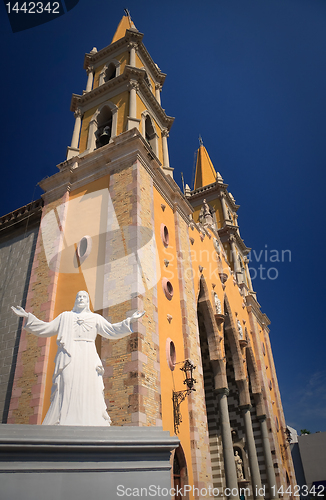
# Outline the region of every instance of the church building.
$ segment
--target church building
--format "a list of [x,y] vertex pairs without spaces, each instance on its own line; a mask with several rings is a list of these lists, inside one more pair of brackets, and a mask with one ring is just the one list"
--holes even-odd
[[[40,182],[42,198],[0,218],[0,252],[2,281],[0,339],[0,407],[3,423],[40,425],[49,407],[57,338],[38,338],[24,331],[23,322],[12,313],[10,306],[17,303],[44,321],[49,321],[73,307],[77,291],[82,290],[89,292],[91,309],[115,324],[138,310],[146,312],[131,335],[114,341],[97,337],[96,346],[104,367],[105,399],[113,426],[159,426],[180,438],[180,444],[171,457],[171,485],[192,485],[196,488],[216,488],[221,498],[239,498],[240,488],[246,488],[244,496],[251,500],[258,498],[275,499],[296,483],[269,335],[269,319],[261,310],[250,278],[247,256],[250,250],[241,238],[237,212],[239,207],[220,174],[216,171],[202,140],[198,149],[194,187],[185,186],[184,194],[175,181],[169,160],[168,137],[174,120],[162,109],[160,97],[166,76],[152,59],[143,42],[143,37],[127,14],[122,19],[110,44],[100,50],[94,48],[85,55],[84,66],[87,76],[86,88],[82,95],[73,94],[71,102],[75,123],[66,159],[58,165],[58,172]],[[203,498],[190,491],[187,498]]]

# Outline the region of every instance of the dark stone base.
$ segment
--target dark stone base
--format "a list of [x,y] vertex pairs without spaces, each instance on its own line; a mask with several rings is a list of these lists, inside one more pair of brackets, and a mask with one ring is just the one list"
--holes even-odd
[[170,452],[178,446],[179,439],[158,427],[94,427],[7,425],[0,425],[0,500],[108,500],[138,496],[159,496],[158,489],[171,488]]

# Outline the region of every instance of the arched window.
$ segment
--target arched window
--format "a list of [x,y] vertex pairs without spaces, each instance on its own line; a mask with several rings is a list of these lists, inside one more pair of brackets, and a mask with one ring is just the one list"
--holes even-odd
[[105,105],[102,109],[97,118],[97,123],[98,125],[96,133],[95,131],[96,141],[96,147],[97,149],[109,143],[111,137],[112,129],[112,113],[109,107]]
[[115,59],[107,63],[102,69],[99,75],[99,81],[98,85],[100,86],[116,77],[120,75],[120,62]]
[[151,148],[156,152],[155,150],[156,148],[155,147],[156,133],[152,123],[151,119],[149,115],[147,115],[145,121],[145,137]]
[[106,82],[114,78],[115,78],[116,74],[116,67],[114,63],[110,63],[108,67],[105,72],[104,78],[104,82]]
[[117,116],[118,108],[112,103],[108,101],[100,108],[95,112],[90,121],[88,129],[87,147],[86,150],[87,152],[91,152],[109,143],[117,134]]

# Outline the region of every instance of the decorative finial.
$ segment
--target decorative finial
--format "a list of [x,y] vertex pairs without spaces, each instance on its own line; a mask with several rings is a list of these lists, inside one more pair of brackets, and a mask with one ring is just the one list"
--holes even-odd
[[130,17],[130,13],[129,9],[125,8],[124,7],[124,11],[127,17],[128,16],[130,19],[131,15]]
[[203,141],[201,135],[199,135],[199,142],[200,146],[203,146]]

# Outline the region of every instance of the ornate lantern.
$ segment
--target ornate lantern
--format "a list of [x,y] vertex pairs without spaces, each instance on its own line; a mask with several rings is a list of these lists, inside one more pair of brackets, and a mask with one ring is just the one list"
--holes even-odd
[[195,391],[194,385],[196,381],[193,377],[193,372],[196,368],[191,361],[187,359],[183,362],[183,366],[179,369],[184,372],[185,379],[183,383],[187,386],[187,389],[180,391],[173,391],[173,400],[174,422],[174,428],[176,434],[179,430],[179,426],[182,421],[182,416],[180,410],[180,405],[191,392]]

